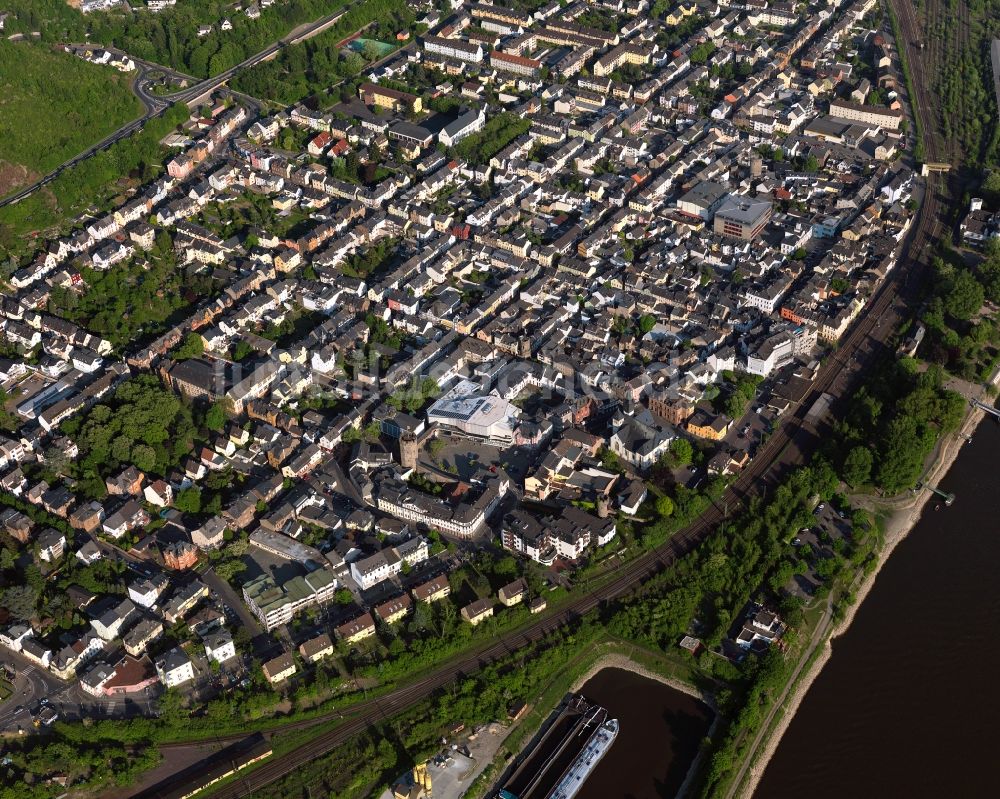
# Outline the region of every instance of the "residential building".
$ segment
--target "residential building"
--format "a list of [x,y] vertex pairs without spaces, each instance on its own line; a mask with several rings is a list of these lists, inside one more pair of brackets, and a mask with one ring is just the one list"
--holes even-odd
[[195,680],[194,664],[182,649],[175,647],[156,660],[155,664],[156,672],[160,680],[166,688],[173,688]]
[[232,635],[224,628],[209,633],[203,637],[202,641],[204,646],[207,659],[216,663],[223,664],[235,658],[237,654],[234,641]]
[[473,626],[476,626],[494,615],[494,603],[490,598],[476,600],[460,609],[462,618]]
[[280,584],[269,574],[263,574],[243,585],[243,597],[249,609],[261,622],[268,631],[289,622],[295,615],[308,607],[325,605],[332,600],[338,585],[337,580],[331,570],[321,568],[306,574],[293,577]]
[[442,575],[431,579],[411,589],[411,593],[415,601],[424,602],[429,604],[449,596],[451,592],[450,584],[446,576]]
[[374,635],[376,631],[374,620],[370,613],[364,613],[344,623],[337,627],[336,633],[339,638],[350,644],[354,644]]
[[307,663],[315,663],[322,659],[331,655],[335,652],[335,647],[330,635],[325,632],[314,638],[308,640],[302,643],[299,647],[299,652],[303,659]]

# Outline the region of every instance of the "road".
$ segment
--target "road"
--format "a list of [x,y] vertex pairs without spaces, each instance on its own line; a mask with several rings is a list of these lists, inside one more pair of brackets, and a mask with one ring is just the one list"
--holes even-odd
[[62,714],[64,708],[71,710],[77,706],[78,695],[82,695],[77,683],[67,683],[60,680],[46,670],[39,667],[17,653],[4,649],[0,654],[0,661],[14,663],[17,672],[13,685],[13,692],[10,698],[0,706],[0,731],[16,732],[18,727],[28,730],[32,724],[32,718],[29,711],[35,708],[41,699],[46,698]]
[[[355,0],[334,13],[300,27],[268,47],[218,75],[204,80],[187,89],[157,98],[144,89],[137,88],[137,94],[147,108],[143,116],[123,126],[95,144],[64,162],[39,180],[0,201],[0,208],[19,202],[56,179],[65,171],[88,159],[141,129],[148,121],[163,114],[170,104],[178,102],[192,103],[215,91],[240,71],[253,66],[272,57],[284,47],[304,41],[316,35],[332,25],[345,14],[348,8],[360,0]],[[144,63],[144,68],[150,70],[154,68],[170,73],[169,69]]]
[[258,620],[249,610],[247,606],[233,588],[223,579],[216,574],[213,568],[209,568],[199,576],[220,599],[226,607],[230,609],[239,619],[242,625],[255,640],[255,650],[258,645],[258,638],[264,632]]
[[[893,320],[905,310],[904,298],[915,299],[918,281],[910,280],[911,271],[900,264],[890,273],[830,359],[821,368],[810,392],[791,414],[787,414],[753,461],[727,491],[726,496],[689,527],[675,535],[670,541],[626,564],[614,579],[589,595],[582,596],[563,609],[499,640],[484,642],[459,662],[450,662],[424,678],[351,708],[349,717],[335,729],[322,732],[293,751],[275,757],[212,795],[228,799],[254,795],[276,780],[342,744],[366,728],[408,708],[454,680],[456,675],[473,673],[486,664],[524,648],[592,610],[624,596],[703,542],[731,509],[779,482],[789,470],[805,463],[820,440],[811,422],[806,422],[807,411],[829,390],[836,400],[850,396],[866,366],[876,361],[897,326]],[[908,253],[927,254],[939,223],[937,216],[939,201],[936,184],[932,182],[904,249]],[[174,796],[176,787],[165,783],[139,794],[144,799]],[[298,729],[340,717],[339,711],[292,727]],[[922,271],[925,263],[914,267]]]

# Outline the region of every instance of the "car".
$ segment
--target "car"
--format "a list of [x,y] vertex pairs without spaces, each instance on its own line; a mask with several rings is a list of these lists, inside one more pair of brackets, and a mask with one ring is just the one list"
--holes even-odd
[[800,538],[796,537],[792,542],[793,546],[799,546],[803,543],[802,542]]
[[24,709],[25,709],[23,705],[17,705],[14,709],[14,714],[18,714],[24,711]]
[[821,512],[826,509],[825,508],[825,503],[820,502],[816,509]]

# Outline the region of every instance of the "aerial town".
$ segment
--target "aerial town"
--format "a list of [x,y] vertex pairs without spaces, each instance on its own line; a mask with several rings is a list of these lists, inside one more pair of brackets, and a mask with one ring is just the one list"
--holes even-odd
[[[321,111],[298,106],[259,119],[236,97],[209,103],[173,137],[165,172],[122,206],[45,248],[10,280],[17,292],[0,303],[4,340],[18,352],[0,360],[0,375],[21,427],[0,444],[3,490],[65,522],[60,531],[10,506],[0,517],[3,528],[36,555],[43,575],[72,558],[87,567],[104,558],[126,562],[127,596],[96,593],[71,584],[67,596],[89,624],[66,631],[11,625],[0,643],[61,681],[78,681],[81,703],[205,682],[209,663],[245,668],[253,652],[235,645],[230,627],[286,631],[263,670],[274,684],[295,673],[295,650],[309,662],[403,618],[415,603],[447,599],[451,567],[484,543],[559,573],[613,544],[618,514],[635,517],[648,495],[641,477],[684,438],[706,455],[701,470],[681,465],[692,487],[713,475],[731,475],[749,462],[772,421],[801,396],[825,348],[833,347],[890,269],[909,223],[912,173],[898,161],[906,129],[886,42],[865,23],[874,0],[796,10],[792,4],[679,5],[662,27],[649,24],[647,2],[551,3],[532,14],[484,3],[464,5],[445,25],[432,10],[421,41],[373,69],[355,97]],[[225,422],[166,471],[137,469],[141,441],[110,458],[126,465],[95,490],[59,473],[80,451],[61,426],[113,401],[119,385],[149,374],[180,396],[224,408]],[[99,274],[145,259],[165,236],[177,269],[205,277],[210,296],[192,298],[189,314],[151,341],[141,334],[122,348],[45,309],[54,292],[86,295],[84,273]],[[480,597],[458,609],[471,626],[518,601],[545,607],[520,581],[503,595]],[[206,494],[218,475],[237,476],[214,515],[175,508],[176,497]],[[273,226],[236,226],[226,206],[265,201],[275,209]],[[236,539],[249,542],[231,582],[205,570]],[[311,607],[322,610],[327,631],[302,639],[289,623]],[[180,619],[197,635],[197,646],[163,648],[158,641]]]
[[[11,676],[29,671],[32,697],[0,709],[0,724],[12,733],[88,716],[154,715],[164,694],[189,705],[260,679],[277,688],[307,677],[325,657],[371,666],[400,654],[381,633],[415,619],[448,642],[535,616],[633,546],[638,524],[671,515],[694,495],[712,495],[750,465],[783,416],[803,401],[819,370],[897,264],[923,190],[909,160],[914,125],[900,97],[902,73],[874,0],[685,2],[652,16],[649,1],[453,2],[445,9],[412,0],[417,25],[370,59],[351,94],[336,91],[283,109],[223,86],[191,105],[190,117],[164,139],[163,169],[128,189],[124,203],[86,218],[14,271],[0,301],[0,412],[0,523],[35,598],[0,625],[0,659]],[[734,660],[779,641],[784,625],[772,608],[750,607],[723,650]],[[125,53],[76,45],[66,50],[110,70],[136,68]],[[170,304],[159,316],[118,300],[155,275],[159,283],[147,302]],[[978,201],[963,232],[973,245],[1000,226]],[[108,0],[85,0],[84,12],[114,7]],[[103,332],[87,323],[104,313]]]

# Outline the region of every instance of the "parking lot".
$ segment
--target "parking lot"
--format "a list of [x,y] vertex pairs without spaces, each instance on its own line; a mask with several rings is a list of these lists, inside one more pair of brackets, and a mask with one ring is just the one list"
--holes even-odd
[[537,454],[524,448],[510,448],[502,453],[498,448],[489,444],[459,437],[443,436],[437,440],[444,443],[432,457],[426,446],[422,454],[422,460],[440,469],[454,473],[456,480],[469,481],[480,469],[492,466],[502,467],[516,482],[522,482]]
[[[799,550],[800,557],[808,560],[832,556],[835,542],[850,536],[852,530],[848,513],[839,511],[830,503],[820,503],[813,512],[814,523],[800,531],[791,544]],[[821,581],[812,567],[807,572],[796,574],[785,587],[792,595],[808,601],[814,594]]]

